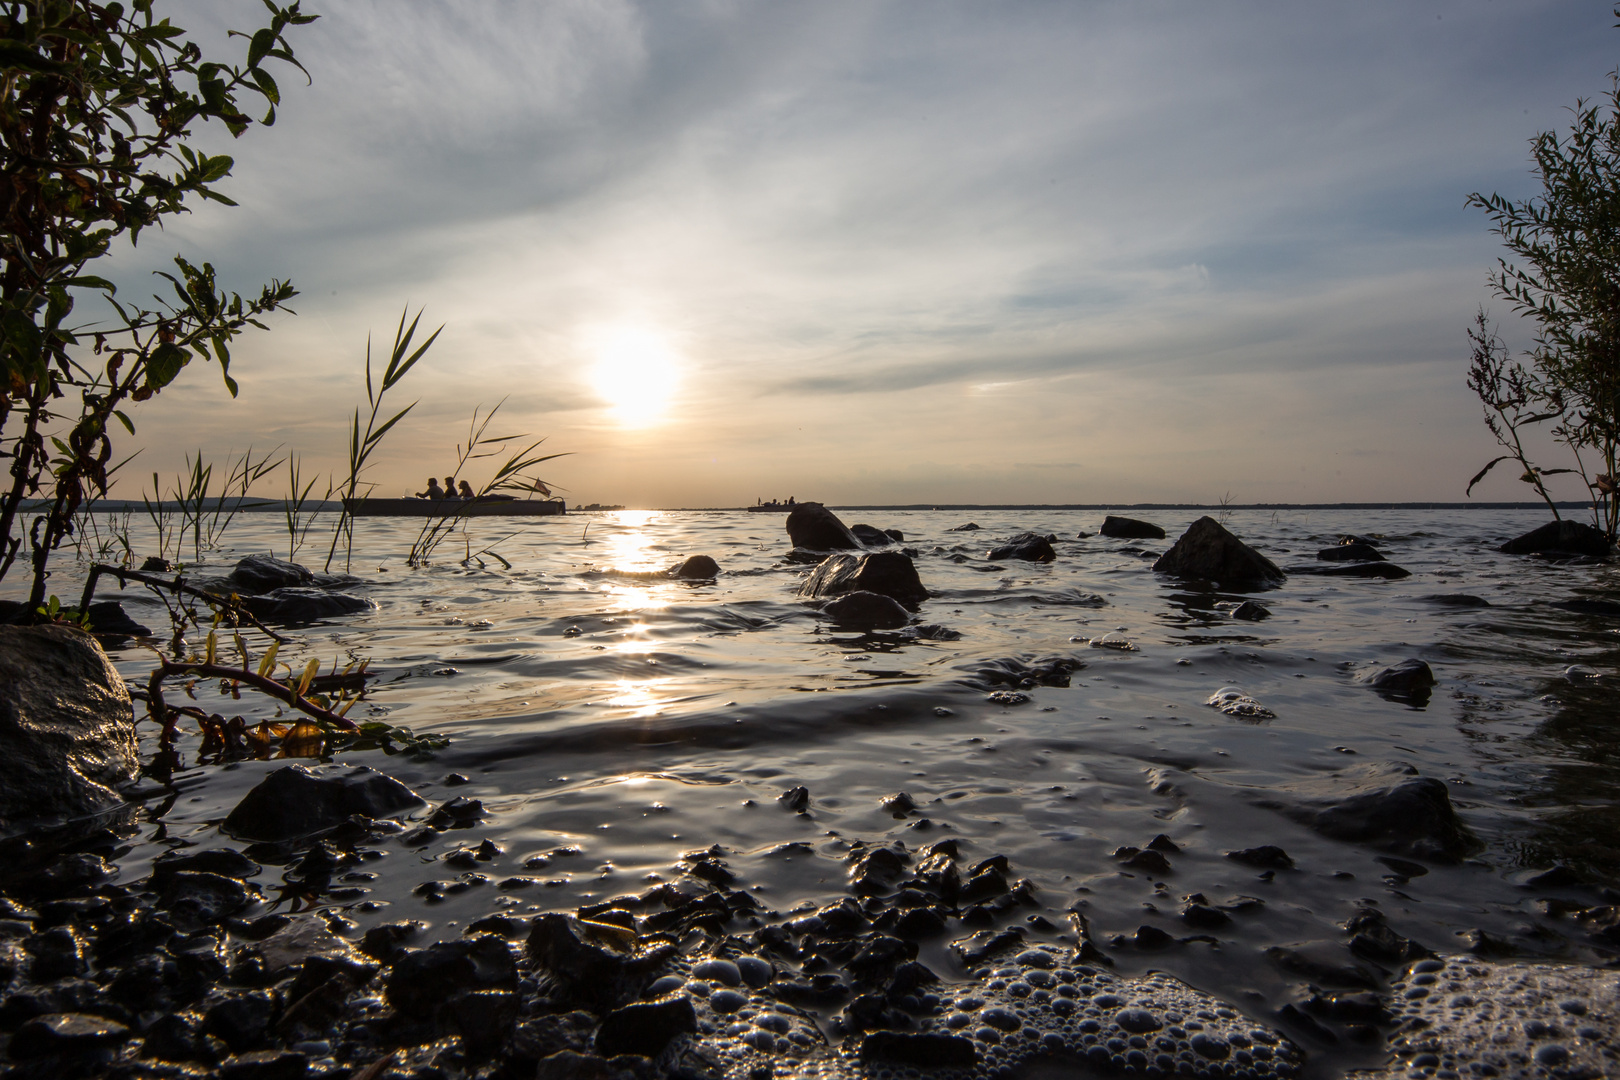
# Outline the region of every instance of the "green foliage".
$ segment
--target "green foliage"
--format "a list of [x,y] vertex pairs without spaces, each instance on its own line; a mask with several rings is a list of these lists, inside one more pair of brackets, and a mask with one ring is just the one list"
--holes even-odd
[[62,606],[58,597],[52,594],[46,602],[37,606],[35,613],[39,622],[71,625],[88,631],[90,625],[88,613],[74,608]]
[[[191,141],[196,128],[218,121],[234,136],[273,122],[281,92],[265,64],[272,60],[301,69],[283,35],[286,29],[317,18],[266,0],[270,24],[242,37],[247,52],[239,64],[209,60],[181,28],[154,14],[154,1],[15,0],[0,6],[0,406],[0,453],[10,460],[8,481],[0,492],[0,578],[10,569],[26,541],[33,573],[31,607],[42,602],[48,556],[70,533],[75,512],[86,497],[106,493],[112,421],[133,433],[126,403],[144,401],[171,385],[193,359],[217,361],[229,393],[238,391],[229,369],[231,340],[297,295],[289,283],[274,280],[249,300],[218,287],[213,266],[174,259],[174,272],[159,272],[169,290],[148,304],[119,302],[112,282],[87,270],[122,236],[136,243],[143,230],[203,199],[235,205],[214,186],[230,174],[232,158],[201,152]],[[78,291],[100,292],[116,315],[114,329],[91,332],[70,323]],[[47,500],[31,524],[24,524],[25,498]],[[255,98],[266,110],[257,121],[240,106]]]
[[[1468,382],[1485,406],[1487,426],[1508,452],[1486,466],[1470,483],[1470,489],[1499,461],[1514,460],[1524,469],[1521,478],[1552,503],[1542,478],[1558,472],[1580,473],[1592,493],[1595,517],[1613,539],[1620,521],[1620,503],[1615,499],[1620,427],[1620,74],[1610,74],[1610,89],[1598,102],[1577,101],[1568,131],[1538,133],[1530,145],[1542,193],[1524,201],[1474,193],[1467,202],[1485,211],[1516,262],[1502,257],[1487,279],[1493,292],[1534,325],[1535,335],[1524,364],[1510,361],[1483,311],[1470,335],[1474,353]],[[1543,470],[1527,460],[1519,429],[1549,423],[1552,436],[1573,451],[1575,469]],[[1585,454],[1596,455],[1602,472],[1590,476]]]

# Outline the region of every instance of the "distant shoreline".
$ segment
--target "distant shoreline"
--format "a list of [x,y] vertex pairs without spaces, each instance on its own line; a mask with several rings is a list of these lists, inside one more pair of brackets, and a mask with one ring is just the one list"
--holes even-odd
[[[1162,502],[1090,504],[826,504],[834,511],[1068,511],[1113,512],[1199,510],[1217,512],[1231,511],[1414,510],[1544,510],[1545,502],[1467,502],[1376,502],[1211,504]],[[145,513],[146,505],[138,500],[97,500],[90,509],[97,513]],[[277,498],[253,499],[238,507],[240,513],[283,513],[283,502]],[[667,512],[724,512],[745,511],[747,506],[728,507],[663,507],[629,508]],[[301,513],[338,512],[342,506],[336,501],[306,503]],[[1589,511],[1590,502],[1560,502],[1554,503],[1560,510]],[[177,513],[182,509],[179,503],[166,501],[160,505],[164,512]],[[30,512],[45,509],[46,503],[25,504]],[[584,511],[592,513],[604,513],[616,511]],[[224,510],[232,509],[227,501]]]

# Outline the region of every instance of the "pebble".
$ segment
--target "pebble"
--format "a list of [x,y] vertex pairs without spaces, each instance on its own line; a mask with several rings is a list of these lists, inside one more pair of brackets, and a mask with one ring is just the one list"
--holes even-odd
[[1233,686],[1228,686],[1217,689],[1205,703],[1210,706],[1227,715],[1247,719],[1273,719],[1276,714],[1253,698],[1243,693],[1241,689]]

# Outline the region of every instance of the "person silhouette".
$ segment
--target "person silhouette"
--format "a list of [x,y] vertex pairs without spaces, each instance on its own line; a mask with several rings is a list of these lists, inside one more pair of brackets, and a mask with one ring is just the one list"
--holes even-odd
[[459,492],[461,498],[470,500],[476,498],[475,492],[472,489],[468,481],[464,480],[459,482]]
[[435,499],[440,499],[444,497],[444,493],[439,487],[439,481],[434,477],[429,477],[427,484],[427,490],[424,492],[416,493],[416,498]]
[[444,480],[444,498],[456,498],[456,492],[455,479],[451,476],[447,476]]

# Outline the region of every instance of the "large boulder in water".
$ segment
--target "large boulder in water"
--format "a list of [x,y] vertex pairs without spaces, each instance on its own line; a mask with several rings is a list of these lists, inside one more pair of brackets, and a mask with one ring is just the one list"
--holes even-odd
[[879,593],[861,590],[843,594],[825,604],[822,612],[839,625],[863,629],[896,629],[909,625],[912,614],[895,599]]
[[879,593],[911,607],[927,598],[928,592],[922,585],[911,559],[900,551],[864,553],[858,556],[849,554],[835,554],[823,560],[809,576],[799,591],[799,595],[807,599],[828,599],[844,594],[859,591]]
[[328,592],[314,587],[286,587],[275,589],[262,595],[249,595],[239,597],[241,605],[262,621],[286,624],[301,624],[371,610],[373,603],[365,598],[342,593]]
[[898,542],[889,533],[867,524],[856,524],[848,527],[851,533],[864,545],[870,547],[883,547]]
[[313,771],[296,764],[273,772],[246,794],[223,822],[223,830],[238,839],[277,843],[308,837],[334,829],[356,814],[369,818],[393,818],[425,805],[425,801],[397,780],[363,766],[349,768],[326,766]]
[[29,627],[0,626],[0,742],[7,759],[0,773],[0,830],[33,819],[71,819],[125,806],[113,788],[136,777],[139,765],[133,710],[123,681],[93,637],[64,625]]
[[1031,532],[1024,532],[1013,536],[1004,544],[987,552],[987,558],[991,560],[1016,559],[1035,562],[1050,562],[1055,560],[1055,551],[1052,546],[1052,537]]
[[859,550],[863,545],[837,516],[819,502],[798,503],[786,518],[786,527],[794,547],[822,551]]
[[1110,515],[1105,519],[1099,531],[1102,536],[1120,539],[1166,539],[1166,533],[1162,527],[1140,520]]
[[718,563],[711,557],[706,555],[693,555],[668,570],[668,576],[685,580],[713,580],[720,574]]
[[304,566],[265,555],[250,555],[240,560],[224,582],[229,588],[239,593],[262,594],[277,589],[310,585],[314,580],[314,574]]
[[1560,553],[1585,556],[1606,557],[1613,553],[1614,548],[1603,531],[1589,524],[1568,520],[1551,522],[1500,546],[1498,550],[1507,554]]
[[1282,798],[1262,800],[1258,805],[1277,810],[1330,838],[1367,845],[1394,855],[1413,857],[1440,863],[1456,863],[1480,846],[1453,809],[1445,782],[1421,775],[1411,766],[1397,761],[1371,764],[1325,777],[1273,788]]
[[1195,521],[1170,549],[1154,563],[1153,570],[1188,578],[1206,580],[1232,586],[1279,584],[1287,578],[1283,571],[1257,551],[1242,542],[1211,517],[1205,516]]

